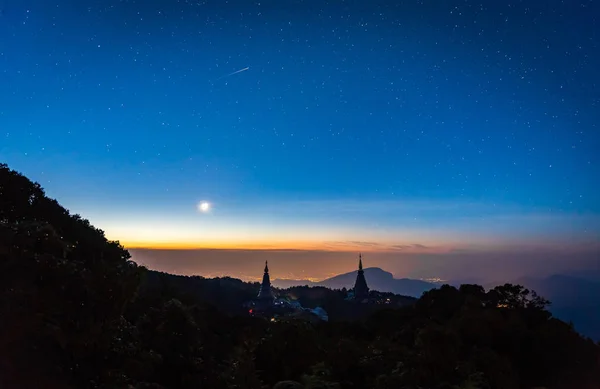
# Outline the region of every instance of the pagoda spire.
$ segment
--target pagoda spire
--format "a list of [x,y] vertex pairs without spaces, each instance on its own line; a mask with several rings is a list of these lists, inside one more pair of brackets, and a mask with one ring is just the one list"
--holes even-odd
[[269,272],[268,265],[268,261],[265,261],[265,265],[263,278],[262,281],[258,295],[258,299],[263,300],[273,300],[274,296],[271,287]]
[[355,299],[362,300],[368,297],[369,293],[369,289],[367,285],[364,273],[362,262],[362,253],[359,253],[359,265],[358,269],[357,276],[354,288],[354,295]]

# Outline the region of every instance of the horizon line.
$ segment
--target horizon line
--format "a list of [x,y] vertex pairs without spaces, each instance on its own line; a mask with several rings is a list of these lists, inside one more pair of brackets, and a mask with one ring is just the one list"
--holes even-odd
[[151,243],[135,242],[126,242],[118,241],[125,249],[132,250],[180,251],[274,251],[297,252],[339,252],[394,253],[417,254],[441,254],[461,250],[453,246],[439,246],[423,245],[418,243],[396,244],[398,245],[372,242],[344,241],[306,242],[283,242],[279,244],[256,242],[258,243],[250,243],[230,244],[226,243],[214,244],[188,244],[177,242],[155,242]]

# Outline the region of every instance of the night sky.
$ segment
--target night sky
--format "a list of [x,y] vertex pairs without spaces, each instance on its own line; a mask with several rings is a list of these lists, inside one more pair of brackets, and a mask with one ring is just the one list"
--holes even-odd
[[[128,248],[220,248],[285,249],[430,254],[532,250],[536,251],[597,252],[600,240],[600,4],[592,0],[498,1],[324,1],[0,0],[0,160],[36,181],[70,210],[82,215]],[[203,200],[210,205],[206,213],[197,208]]]

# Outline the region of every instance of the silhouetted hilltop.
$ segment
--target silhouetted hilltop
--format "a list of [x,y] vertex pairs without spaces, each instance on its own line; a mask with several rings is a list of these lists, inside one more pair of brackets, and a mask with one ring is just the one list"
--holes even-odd
[[[337,321],[313,324],[295,319],[274,321],[222,314],[223,309],[258,291],[255,285],[228,278],[208,280],[200,277],[182,277],[150,272],[130,261],[128,252],[116,242],[107,241],[103,232],[47,197],[41,187],[4,165],[0,165],[0,387],[26,389],[125,388],[130,389],[271,388],[281,381],[297,380],[296,388],[435,388],[502,388],[597,389],[600,378],[600,346],[580,336],[570,325],[552,317],[546,309],[547,301],[517,285],[505,284],[486,292],[480,285],[445,286],[425,292],[414,304],[377,310],[361,321]],[[308,299],[322,298],[334,303],[344,292],[321,288],[296,287],[287,291]],[[348,304],[344,309],[361,308],[371,304]]]
[[528,277],[519,279],[517,282],[533,290],[548,298],[553,304],[548,308],[555,316],[567,322],[572,322],[577,330],[583,334],[592,338],[597,341],[600,341],[600,282],[596,282],[581,278],[563,275],[555,275],[545,278],[536,278]]
[[[206,278],[199,276],[187,276],[175,275],[150,270],[146,272],[139,289],[144,293],[165,293],[177,296],[180,301],[192,303],[201,302],[213,305],[222,313],[228,315],[248,315],[245,303],[256,298],[260,287],[259,283],[244,282],[238,279],[228,277],[216,278]],[[382,302],[362,306],[358,306],[351,301],[347,301],[347,292],[320,286],[296,286],[285,289],[273,288],[276,297],[299,302],[303,307],[312,308],[323,307],[329,314],[330,320],[356,320],[364,318],[376,311],[392,307],[402,307],[412,305],[418,300],[415,298],[387,293],[371,292],[373,300]]]
[[[364,269],[366,281],[370,289],[382,292],[387,292],[405,296],[420,297],[423,293],[436,287],[437,285],[423,281],[405,278],[401,279],[395,279],[391,273],[379,268],[373,267]],[[296,280],[276,279],[272,282],[276,287],[285,288],[304,285],[311,286],[322,286],[333,289],[352,288],[356,279],[356,271],[353,271],[335,276],[319,282],[313,282],[306,280]]]
[[213,305],[222,313],[230,315],[238,315],[247,314],[246,310],[243,306],[245,302],[255,298],[259,287],[259,283],[248,283],[231,277],[211,278],[206,278],[199,276],[188,276],[176,275],[149,270],[145,274],[140,286],[140,291],[148,293],[161,293],[176,294],[179,300],[193,304],[199,301]]

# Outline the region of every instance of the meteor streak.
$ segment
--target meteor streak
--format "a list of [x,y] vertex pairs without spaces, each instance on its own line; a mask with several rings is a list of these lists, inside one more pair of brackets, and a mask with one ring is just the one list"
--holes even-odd
[[236,71],[220,77],[217,80],[237,74],[243,72],[250,69],[248,68],[250,67],[246,67],[242,69]]
[[240,73],[249,69],[249,67],[247,67],[242,69],[241,69],[237,71],[231,73],[226,76],[229,76],[233,75],[239,73]]

